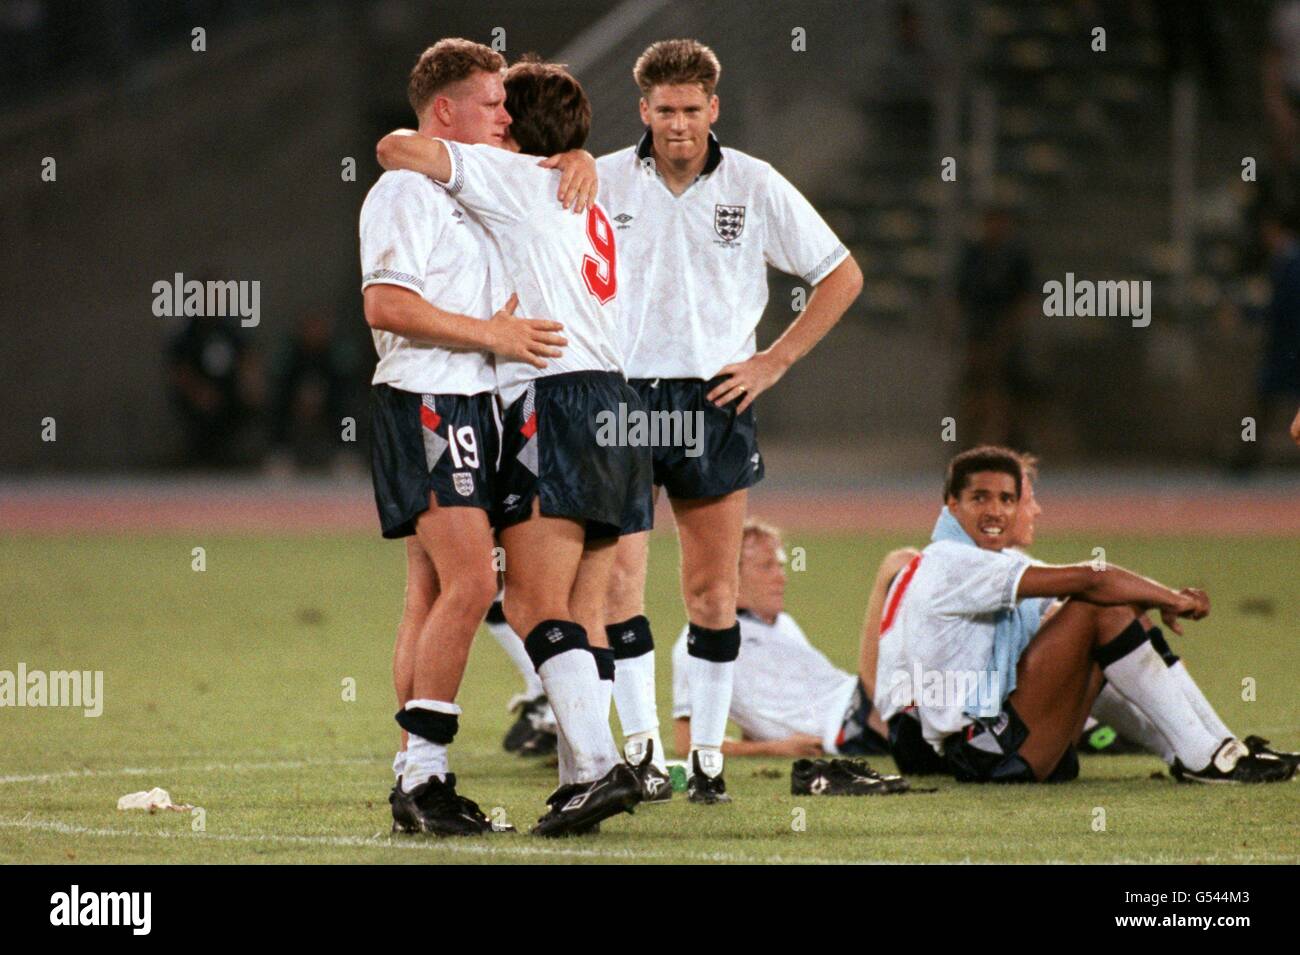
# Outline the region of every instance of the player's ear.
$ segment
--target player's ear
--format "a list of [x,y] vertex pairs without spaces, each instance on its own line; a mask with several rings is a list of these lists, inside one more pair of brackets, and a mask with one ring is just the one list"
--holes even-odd
[[650,108],[646,98],[642,96],[639,101],[639,112],[642,123],[647,126],[650,124]]
[[431,104],[430,109],[434,117],[442,124],[446,126],[452,125],[453,104],[450,98],[445,96],[435,96]]
[[720,108],[720,102],[718,96],[715,94],[710,97],[709,110],[710,124],[714,123],[718,120]]

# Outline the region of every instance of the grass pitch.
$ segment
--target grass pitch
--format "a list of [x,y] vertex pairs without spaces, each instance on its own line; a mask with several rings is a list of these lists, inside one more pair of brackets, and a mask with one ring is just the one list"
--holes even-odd
[[[103,670],[105,703],[98,719],[71,709],[0,708],[0,862],[646,862],[1300,862],[1300,783],[1247,788],[1175,786],[1154,757],[1086,757],[1079,781],[1062,786],[980,787],[927,779],[939,792],[886,798],[791,797],[788,760],[734,759],[728,763],[729,807],[691,807],[683,798],[608,821],[599,836],[551,843],[519,835],[457,841],[390,837],[387,798],[395,740],[389,656],[403,588],[403,549],[368,536],[181,536],[6,537],[0,540],[0,670]],[[1173,584],[1207,587],[1214,605],[1212,617],[1172,641],[1230,726],[1300,747],[1298,540],[1116,538],[1105,541],[1108,559]],[[503,753],[499,742],[510,720],[503,708],[519,679],[490,636],[480,633],[462,691],[462,729],[451,755],[464,792],[526,830],[554,785],[554,769]],[[805,570],[791,574],[787,607],[834,663],[854,669],[860,621],[876,560],[902,537],[790,534],[787,546],[804,548]],[[685,619],[677,593],[675,541],[659,534],[653,542],[649,610],[659,645],[660,712],[670,739],[669,648]],[[117,813],[118,796],[155,786],[204,809],[203,830],[188,813]],[[1046,560],[1090,560],[1095,539],[1054,537],[1034,551]],[[195,546],[206,548],[206,571],[191,570]],[[1243,680],[1254,680],[1254,701],[1243,700]],[[355,680],[355,701],[344,700],[347,679]]]

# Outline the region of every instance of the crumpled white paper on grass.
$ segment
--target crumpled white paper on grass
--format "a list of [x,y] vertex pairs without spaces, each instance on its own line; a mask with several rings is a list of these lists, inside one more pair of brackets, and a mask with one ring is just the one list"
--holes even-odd
[[161,809],[187,812],[195,808],[188,804],[175,804],[166,790],[156,787],[150,790],[132,793],[125,795],[118,800],[117,807],[118,811],[131,810],[142,810],[153,813]]

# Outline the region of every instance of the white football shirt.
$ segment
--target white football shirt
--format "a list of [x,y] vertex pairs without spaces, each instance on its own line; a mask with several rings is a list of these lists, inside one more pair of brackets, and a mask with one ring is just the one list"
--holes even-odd
[[702,175],[679,196],[674,196],[655,169],[648,131],[639,144],[597,159],[601,201],[612,218],[622,260],[630,265],[621,272],[625,370],[630,378],[712,378],[724,365],[751,357],[756,350],[755,330],[768,301],[767,265],[816,285],[848,256],[848,251],[801,193],[767,163],[733,149],[720,147],[710,135],[710,156]]
[[501,273],[493,276],[493,303],[500,309],[512,293],[519,294],[518,316],[562,322],[567,343],[560,358],[548,358],[545,370],[522,362],[497,361],[497,386],[507,406],[519,397],[534,378],[584,370],[622,371],[622,362],[618,344],[620,255],[607,214],[597,205],[581,216],[564,209],[556,198],[561,172],[538,167],[539,158],[485,145],[470,146],[444,141],[450,154],[452,168],[446,191],[482,222],[500,253]]
[[933,542],[901,572],[888,592],[882,617],[882,631],[876,678],[876,707],[885,721],[909,705],[915,705],[927,740],[939,752],[943,738],[972,722],[965,714],[970,691],[989,692],[997,689],[979,683],[981,678],[987,681],[997,612],[1014,608],[1020,579],[1031,563],[1025,555],[1010,551],[999,552],[948,540]]
[[[801,628],[788,613],[780,613],[771,626],[749,613],[738,614],[742,646],[733,668],[733,690],[729,716],[750,740],[779,740],[796,733],[818,736],[828,751],[832,749],[857,683],[857,676],[838,669],[810,643]],[[689,718],[691,714],[687,660],[688,627],[684,629],[673,649],[673,718]]]
[[[412,291],[440,309],[486,320],[492,316],[489,268],[490,243],[483,229],[426,176],[408,171],[384,172],[366,196],[360,215],[360,246],[363,290],[372,284],[392,284]],[[495,389],[495,371],[490,353],[451,349],[415,341],[387,331],[371,330],[379,360],[371,382],[421,394],[476,394]]]

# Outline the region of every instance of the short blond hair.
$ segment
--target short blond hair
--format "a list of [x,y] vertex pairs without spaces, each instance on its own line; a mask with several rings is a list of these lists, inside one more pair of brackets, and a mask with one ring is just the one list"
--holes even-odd
[[411,72],[408,83],[408,100],[418,117],[435,95],[447,87],[468,78],[476,72],[500,73],[507,65],[501,54],[482,44],[462,38],[444,38],[423,51]]
[[744,523],[742,531],[742,549],[754,538],[767,538],[779,547],[783,543],[782,532],[773,525],[757,517],[748,517]]
[[633,73],[634,79],[643,96],[648,97],[655,86],[700,84],[706,95],[713,96],[720,77],[721,67],[718,58],[711,48],[694,39],[676,39],[656,42],[646,49],[635,62]]

